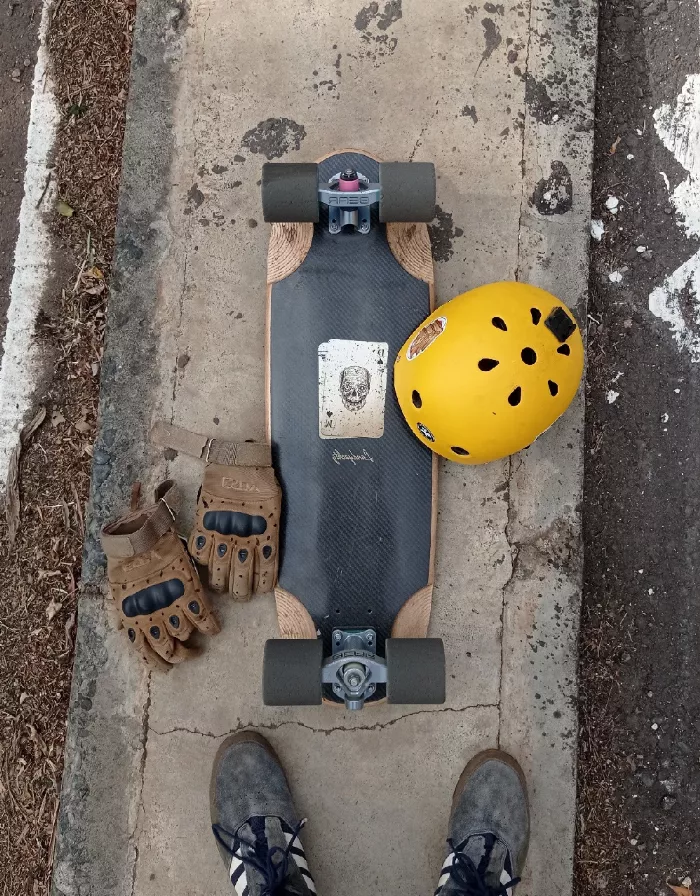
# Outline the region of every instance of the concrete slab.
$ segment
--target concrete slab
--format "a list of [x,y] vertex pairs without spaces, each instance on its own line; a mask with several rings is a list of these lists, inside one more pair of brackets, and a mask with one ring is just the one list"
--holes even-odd
[[[457,776],[473,753],[494,742],[498,726],[498,708],[489,706],[466,714],[448,711],[415,712],[392,723],[375,723],[367,714],[351,736],[344,727],[335,727],[326,710],[318,710],[315,727],[292,718],[280,723],[258,725],[283,756],[299,811],[309,819],[303,839],[319,892],[350,896],[360,887],[381,893],[400,892],[415,896],[433,891],[442,859],[451,798]],[[135,892],[149,896],[172,892],[201,896],[232,892],[210,831],[208,791],[210,767],[220,739],[181,730],[159,736],[152,727],[143,793],[143,810]],[[192,843],[202,844],[193,858]],[[370,834],[382,830],[381,838]]]
[[[100,523],[127,499],[129,478],[155,481],[166,473],[177,478],[186,494],[183,530],[188,526],[202,469],[185,456],[167,461],[147,447],[148,423],[159,416],[192,429],[243,438],[263,436],[263,321],[267,228],[261,221],[257,181],[263,160],[311,160],[333,149],[352,146],[389,158],[434,160],[438,173],[438,217],[431,228],[441,301],[480,283],[503,278],[530,280],[554,291],[584,316],[595,39],[593,0],[561,8],[548,0],[474,4],[396,0],[363,7],[329,1],[239,2],[234,16],[227,0],[191,0],[188,6],[143,0],[137,25],[124,197],[121,215],[121,275],[112,299],[86,568],[89,581],[99,582],[100,556],[93,539]],[[327,709],[273,709],[260,706],[262,644],[276,629],[272,600],[265,597],[245,605],[216,601],[225,629],[196,662],[149,681],[142,760],[132,866],[123,870],[135,894],[229,892],[208,829],[207,785],[211,759],[221,736],[250,725],[267,731],[287,764],[299,804],[311,820],[305,840],[322,892],[349,893],[365,887],[426,893],[435,884],[452,788],[466,760],[479,748],[501,744],[515,754],[527,770],[533,805],[532,851],[520,896],[558,896],[571,890],[576,748],[575,659],[580,560],[581,404],[517,458],[476,468],[441,465],[436,592],[431,634],[444,637],[448,659],[448,701],[444,708],[378,707],[355,716]],[[108,834],[85,809],[78,823],[94,848]],[[63,821],[58,833],[61,881],[72,855]],[[107,893],[99,868],[81,893]],[[150,102],[161,149],[148,133]],[[153,201],[148,210],[138,193],[140,181]],[[69,800],[73,784],[69,772],[63,790]],[[78,732],[71,749],[85,749]]]

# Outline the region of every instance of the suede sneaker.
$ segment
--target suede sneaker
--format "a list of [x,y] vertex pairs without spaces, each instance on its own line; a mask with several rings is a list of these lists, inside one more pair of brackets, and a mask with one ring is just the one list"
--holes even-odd
[[509,896],[519,880],[527,852],[529,837],[529,811],[526,785],[523,773],[515,759],[500,750],[489,750],[479,754],[470,761],[461,775],[454,794],[447,842],[448,851],[434,896]]
[[317,892],[298,836],[306,820],[297,816],[283,768],[269,743],[257,733],[248,731],[227,738],[221,745],[214,760],[210,789],[210,800],[212,829],[232,883],[238,896],[308,896]]

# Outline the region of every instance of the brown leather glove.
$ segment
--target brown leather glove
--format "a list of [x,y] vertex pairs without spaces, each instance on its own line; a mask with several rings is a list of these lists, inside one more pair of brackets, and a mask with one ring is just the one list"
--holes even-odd
[[281,490],[271,465],[271,450],[269,444],[248,442],[236,443],[204,437],[167,424],[158,423],[153,429],[153,439],[158,443],[205,460],[204,478],[198,497],[195,522],[188,544],[190,553],[196,562],[209,568],[209,588],[216,592],[229,592],[236,600],[248,600],[251,595],[269,592],[277,583],[279,526],[281,509]]
[[175,516],[174,511],[178,499],[176,486],[169,480],[159,485],[155,495],[156,503],[142,510],[134,511],[104,526],[101,533],[101,539],[108,563],[108,579],[112,596],[118,608],[120,628],[125,628],[129,638],[149,665],[165,671],[198,652],[184,644],[195,628],[209,636],[220,632],[220,626],[212,613],[195,567],[174,527]]

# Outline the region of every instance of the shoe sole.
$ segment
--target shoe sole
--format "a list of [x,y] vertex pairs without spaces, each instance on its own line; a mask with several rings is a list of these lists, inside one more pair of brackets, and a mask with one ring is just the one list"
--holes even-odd
[[517,760],[509,754],[499,749],[488,749],[474,756],[468,763],[461,774],[454,791],[450,818],[454,814],[456,806],[460,799],[470,777],[485,763],[492,760],[498,760],[516,772],[524,792],[526,808],[528,832],[522,851],[522,855],[518,857],[518,866],[521,870],[524,866],[529,847],[530,835],[530,808],[527,784],[524,773]]
[[215,804],[216,780],[219,766],[224,755],[232,745],[244,743],[255,743],[262,747],[272,757],[282,770],[288,787],[286,774],[277,754],[267,739],[255,731],[246,730],[225,738],[219,747],[214,759],[210,781],[209,795],[211,824],[218,824],[218,819]]

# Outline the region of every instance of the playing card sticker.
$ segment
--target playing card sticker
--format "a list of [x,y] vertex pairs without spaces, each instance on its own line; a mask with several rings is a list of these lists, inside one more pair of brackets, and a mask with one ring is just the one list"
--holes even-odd
[[388,343],[335,339],[321,344],[318,349],[319,367],[319,436],[324,439],[359,438],[381,438],[384,431],[384,415],[387,378]]

